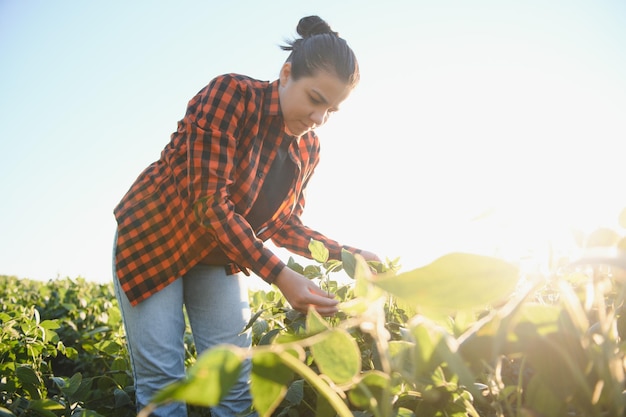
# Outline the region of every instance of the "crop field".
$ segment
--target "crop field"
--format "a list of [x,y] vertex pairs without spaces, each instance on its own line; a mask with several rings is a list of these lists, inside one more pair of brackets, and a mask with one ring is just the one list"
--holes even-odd
[[[245,352],[225,345],[197,355],[190,332],[186,334],[188,378],[165,388],[140,415],[148,417],[151,407],[171,400],[186,401],[191,416],[210,416],[209,408],[227,391],[243,360],[253,361],[251,385],[255,408],[261,416],[379,417],[406,416],[622,416],[626,410],[623,336],[626,331],[623,306],[626,293],[623,269],[626,263],[619,245],[606,248],[606,230],[596,236],[595,246],[602,246],[602,252],[576,265],[553,260],[550,270],[540,276],[522,275],[516,266],[497,258],[465,253],[449,253],[420,268],[402,273],[397,259],[374,264],[346,253],[341,261],[328,261],[328,253],[319,242],[311,242],[312,262],[302,266],[291,259],[289,265],[337,296],[341,302],[340,314],[326,320],[311,310],[306,316],[291,309],[278,291],[250,291],[253,316],[247,328],[253,333],[253,349]],[[78,277],[41,282],[0,275],[0,416],[135,416],[134,389],[120,313],[110,284],[97,284]]]

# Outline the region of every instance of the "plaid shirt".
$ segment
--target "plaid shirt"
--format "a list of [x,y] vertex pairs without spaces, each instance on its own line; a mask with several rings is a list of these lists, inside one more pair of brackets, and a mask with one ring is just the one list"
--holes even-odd
[[[320,240],[327,246],[333,259],[340,259],[342,247],[353,252],[358,249],[344,246],[303,225],[300,218],[305,204],[304,190],[319,160],[319,142],[315,133],[309,132],[298,139],[285,133],[278,97],[278,82],[269,83],[234,74],[216,77],[190,101],[185,115],[159,159],[142,172],[114,211],[117,223],[116,273],[131,304],[135,305],[174,281],[210,254],[221,250],[232,262],[226,266],[228,273],[249,269],[268,282],[272,282],[286,265],[263,242],[271,238],[276,245],[310,258],[308,247],[310,239]],[[246,218],[262,186],[278,148],[285,141],[289,141],[289,156],[294,163],[296,171],[289,191],[274,216],[254,231]]]

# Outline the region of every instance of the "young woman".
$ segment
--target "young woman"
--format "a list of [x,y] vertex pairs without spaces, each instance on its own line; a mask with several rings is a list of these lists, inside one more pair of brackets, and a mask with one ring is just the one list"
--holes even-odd
[[[114,254],[114,279],[117,297],[122,311],[134,375],[138,408],[145,407],[160,388],[184,376],[184,307],[188,315],[197,351],[202,351],[221,343],[250,347],[250,335],[241,332],[249,320],[248,294],[243,275],[249,275],[250,270],[269,283],[276,285],[293,308],[305,313],[310,306],[326,317],[337,312],[337,301],[305,277],[287,267],[264,243],[269,239],[297,254],[309,257],[308,244],[312,238],[323,242],[333,258],[340,259],[342,249],[360,253],[366,260],[379,260],[375,254],[340,244],[305,226],[300,218],[304,208],[304,190],[319,160],[319,141],[313,130],[322,125],[348,96],[359,80],[358,64],[351,47],[318,16],[309,16],[300,20],[297,30],[301,37],[282,47],[291,53],[280,69],[278,81],[267,82],[236,74],[223,75],[215,78],[190,101],[185,115],[159,159],[142,172],[114,211],[118,223]],[[250,409],[251,401],[248,387],[249,369],[248,363],[239,382],[219,406],[211,409],[213,417],[232,416]],[[186,416],[186,405],[177,403],[157,409],[154,416]]]

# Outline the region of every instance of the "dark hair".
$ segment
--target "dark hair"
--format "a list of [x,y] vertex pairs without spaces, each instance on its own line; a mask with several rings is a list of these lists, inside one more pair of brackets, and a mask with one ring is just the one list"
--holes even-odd
[[354,53],[345,40],[332,30],[328,24],[318,16],[309,16],[301,18],[297,27],[297,33],[302,37],[288,42],[287,46],[281,46],[281,50],[292,51],[286,61],[291,63],[291,75],[294,80],[307,76],[313,76],[317,70],[325,70],[334,73],[342,80],[353,88],[357,85],[360,78],[358,62]]

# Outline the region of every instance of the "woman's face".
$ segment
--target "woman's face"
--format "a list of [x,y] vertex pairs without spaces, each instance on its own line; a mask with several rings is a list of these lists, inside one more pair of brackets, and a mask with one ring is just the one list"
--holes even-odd
[[330,114],[339,110],[340,104],[349,96],[351,89],[348,84],[343,82],[335,74],[322,70],[318,71],[314,76],[302,77],[295,82],[291,76],[291,63],[285,63],[282,68],[280,74],[279,101],[285,124],[286,133],[298,137],[322,125],[327,121]]

